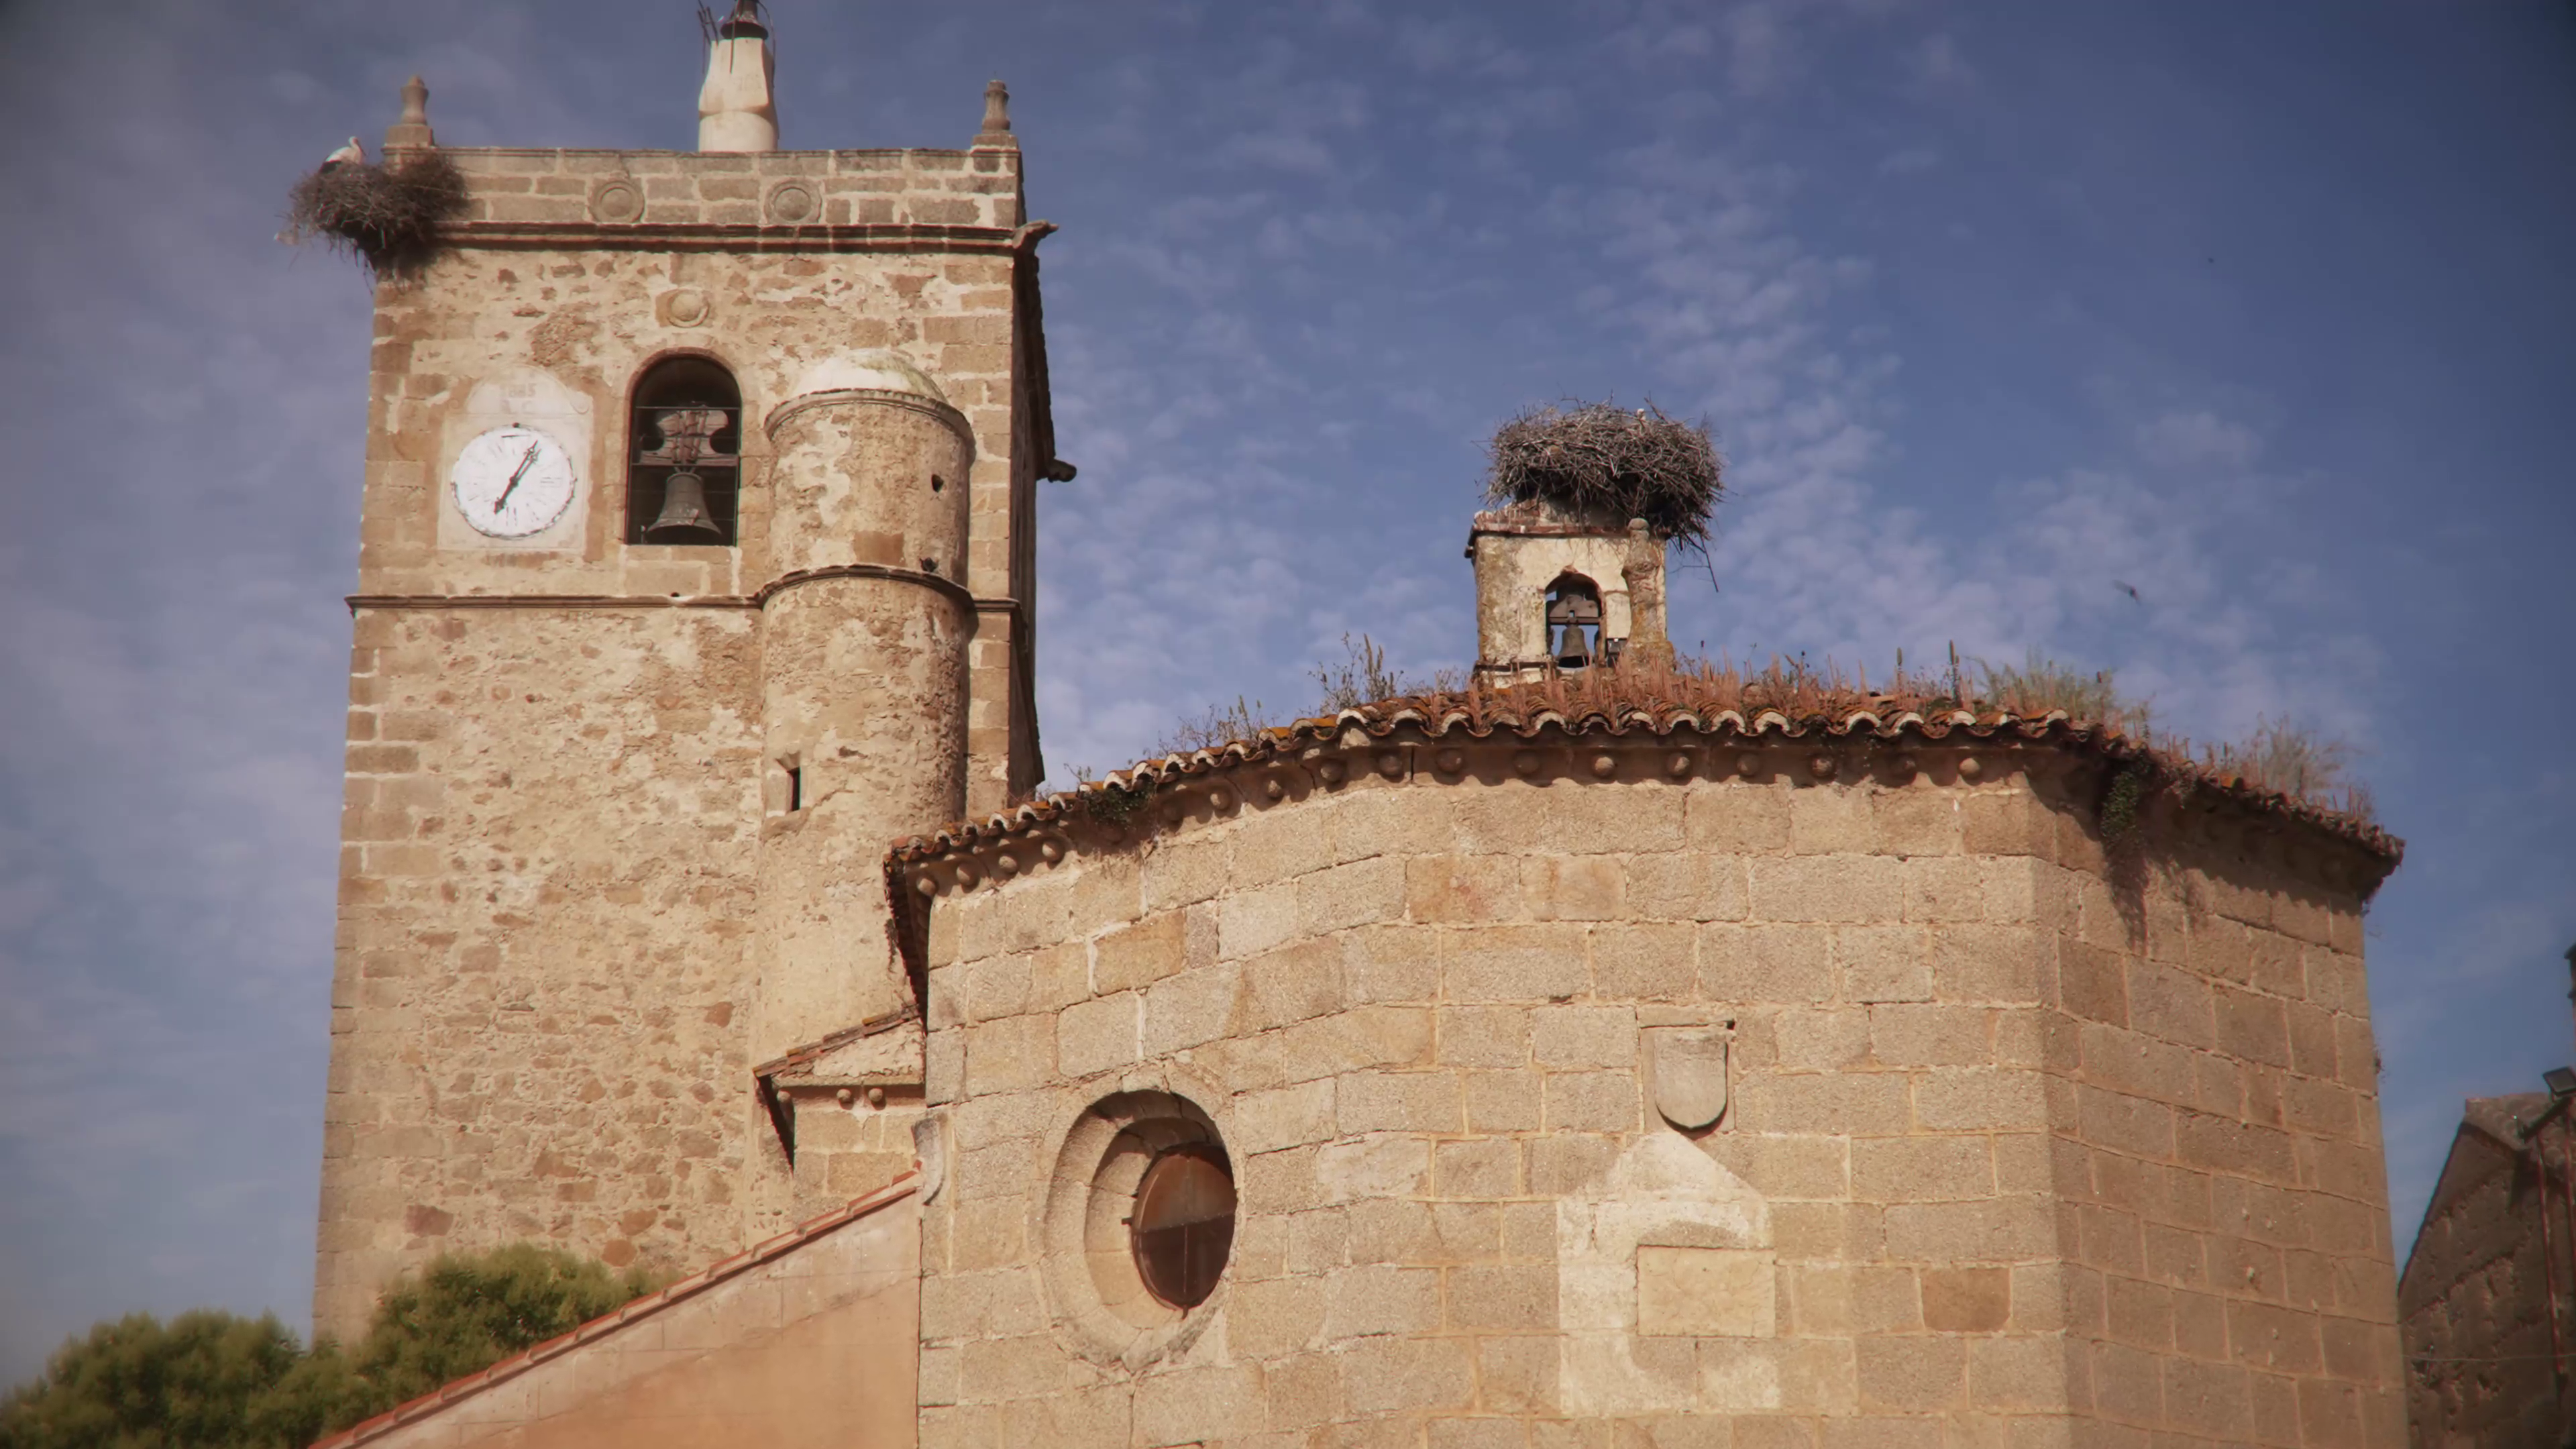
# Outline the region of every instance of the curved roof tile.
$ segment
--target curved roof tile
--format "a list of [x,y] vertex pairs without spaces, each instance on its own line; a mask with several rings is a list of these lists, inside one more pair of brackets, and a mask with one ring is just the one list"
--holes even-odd
[[1525,685],[1394,699],[1297,721],[1214,747],[1147,760],[1076,788],[1030,801],[1000,813],[897,841],[884,858],[889,872],[1092,816],[1087,802],[1107,792],[1156,788],[1343,743],[1351,730],[1377,740],[1411,726],[1433,741],[1456,734],[1476,741],[1501,736],[1532,738],[1553,726],[1572,736],[1694,735],[1718,739],[1866,738],[1879,741],[2005,740],[2053,746],[2115,762],[2143,761],[2176,780],[2338,838],[2393,867],[2402,857],[2404,842],[2363,816],[2294,796],[2100,723],[2078,720],[2059,708],[2040,713],[1911,707],[1891,696],[1841,708],[1783,709],[1696,708],[1646,695],[1632,699],[1567,698],[1576,691]]

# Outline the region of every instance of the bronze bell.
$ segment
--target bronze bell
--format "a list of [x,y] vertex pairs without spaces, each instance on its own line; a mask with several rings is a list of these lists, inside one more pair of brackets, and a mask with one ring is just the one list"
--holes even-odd
[[1556,636],[1552,656],[1562,668],[1581,668],[1590,660],[1594,652],[1590,636],[1603,621],[1598,599],[1569,588],[1550,601],[1547,611],[1547,622]]
[[688,542],[690,537],[663,537],[667,535],[686,535],[722,542],[722,530],[706,506],[703,481],[696,472],[680,471],[672,474],[667,481],[663,505],[657,517],[645,531],[647,538],[667,542]]

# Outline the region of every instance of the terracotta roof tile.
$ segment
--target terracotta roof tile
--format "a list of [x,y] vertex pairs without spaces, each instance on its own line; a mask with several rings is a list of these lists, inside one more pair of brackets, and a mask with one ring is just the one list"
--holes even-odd
[[2392,869],[2402,857],[2403,842],[2365,818],[2304,800],[2162,748],[2109,725],[2079,720],[2058,709],[2036,714],[1917,706],[1917,701],[1881,696],[1838,707],[1693,707],[1636,690],[1627,698],[1533,685],[1510,685],[1455,694],[1395,699],[1275,727],[1224,745],[1152,760],[994,815],[896,842],[884,857],[890,880],[904,868],[1096,817],[1107,793],[1159,788],[1236,769],[1416,731],[1425,739],[1533,738],[1554,727],[1573,737],[1691,737],[1702,743],[1788,739],[2011,743],[2052,747],[2113,762],[2145,761],[2179,781],[2346,842]]

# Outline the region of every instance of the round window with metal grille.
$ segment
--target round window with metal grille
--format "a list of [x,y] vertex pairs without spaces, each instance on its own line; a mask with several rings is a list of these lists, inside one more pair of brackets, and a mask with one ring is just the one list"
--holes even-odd
[[1208,1143],[1190,1143],[1166,1149],[1148,1166],[1137,1187],[1131,1222],[1131,1244],[1134,1260],[1146,1288],[1158,1300],[1174,1308],[1189,1309],[1205,1301],[1214,1290],[1228,1260],[1235,1224],[1237,1198],[1230,1168],[1221,1150]]

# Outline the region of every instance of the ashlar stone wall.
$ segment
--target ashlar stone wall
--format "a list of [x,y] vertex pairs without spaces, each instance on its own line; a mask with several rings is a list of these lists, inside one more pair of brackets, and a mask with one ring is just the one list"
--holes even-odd
[[2431,1449],[2558,1449],[2576,1429],[2576,1417],[2556,1382],[2566,1347],[2571,1218],[2570,1138],[2563,1121],[2539,1127],[2536,1148],[2522,1138],[2548,1111],[2548,1097],[2529,1095],[2470,1100],[2402,1275],[2399,1291],[2414,1445]]
[[754,865],[761,813],[756,637],[744,610],[364,611],[356,622],[317,1290],[323,1332],[362,1330],[377,1287],[401,1266],[441,1252],[534,1237],[623,1263],[642,1257],[675,1270],[715,1260],[743,1242],[742,1187],[764,1132],[747,1092]]
[[[1159,795],[1116,841],[1099,825],[1008,840],[912,870],[928,887],[929,1107],[944,1126],[945,1177],[924,1218],[922,1434],[925,1445],[2135,1445],[2400,1443],[2385,1215],[2353,887],[2338,897],[2217,837],[2187,837],[2135,870],[2105,859],[2091,826],[2092,767],[2053,747],[1888,751],[1548,736],[1531,743],[1361,742]],[[1102,1300],[1120,1244],[1098,1232],[1097,1141],[1161,1114],[1168,1133],[1220,1135],[1241,1195],[1231,1265],[1205,1305],[1161,1317]],[[1730,1101],[1713,1130],[1679,1132],[1658,1112],[1653,1041],[1665,1027],[1727,1033]]]
[[[426,271],[377,289],[354,633],[344,849],[317,1285],[322,1331],[355,1334],[386,1278],[436,1252],[535,1236],[575,1251],[687,1271],[788,1223],[796,1188],[752,1093],[746,1066],[911,1000],[885,942],[876,859],[886,837],[999,804],[1038,773],[1025,613],[1035,590],[1026,523],[1051,436],[1016,150],[971,151],[699,154],[449,149],[470,185],[470,209]],[[779,518],[829,492],[829,478],[779,486],[767,420],[829,362],[877,357],[936,397],[901,414],[956,456],[896,480],[917,489],[945,470],[938,547],[837,528],[829,545],[902,575],[781,584],[846,517]],[[654,360],[694,352],[722,362],[741,385],[744,459],[738,547],[625,544],[630,390]],[[572,457],[580,487],[560,522],[525,540],[485,539],[455,509],[447,471],[467,439],[509,422],[547,431]],[[778,699],[814,718],[865,721],[806,762],[804,813],[790,815]],[[819,886],[806,877],[826,835],[855,839],[853,865]],[[773,612],[797,620],[798,660],[768,636]],[[764,921],[800,942],[785,970]],[[772,557],[773,536],[802,544],[794,559]]]

